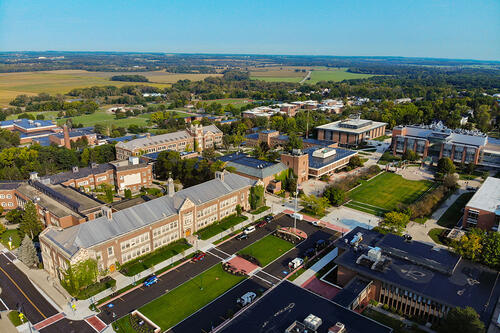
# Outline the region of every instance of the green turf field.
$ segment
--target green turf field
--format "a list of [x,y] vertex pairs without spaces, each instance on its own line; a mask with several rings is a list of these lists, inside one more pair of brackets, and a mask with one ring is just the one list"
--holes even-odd
[[164,295],[140,308],[139,311],[161,327],[162,331],[169,329],[213,300],[246,278],[245,277],[232,275],[224,271],[221,264],[217,264],[208,270],[188,281]]
[[356,209],[356,206],[359,206],[361,211],[366,211],[371,209],[377,212],[385,210],[392,210],[398,207],[398,203],[409,204],[416,200],[434,184],[429,181],[415,181],[404,179],[402,176],[387,172],[379,175],[369,181],[363,181],[361,185],[349,192],[350,201],[349,206]]
[[263,267],[282,255],[289,250],[295,246],[293,244],[280,238],[276,237],[272,235],[269,235],[258,241],[240,251],[239,254],[246,254],[252,256],[258,260]]

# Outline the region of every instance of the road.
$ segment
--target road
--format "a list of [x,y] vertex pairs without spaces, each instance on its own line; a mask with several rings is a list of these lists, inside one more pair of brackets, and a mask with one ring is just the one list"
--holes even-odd
[[309,79],[311,75],[311,71],[308,71],[306,75],[299,83],[300,84],[304,83],[305,81]]
[[[33,324],[37,323],[58,313],[58,312],[33,285],[29,280],[4,254],[0,254],[0,282],[1,292],[0,297],[3,309],[4,303],[9,309],[14,310],[20,309]],[[63,319],[41,330],[42,333],[58,333],[62,332],[73,333],[79,332],[86,333],[96,333],[85,321],[71,321],[67,319]]]

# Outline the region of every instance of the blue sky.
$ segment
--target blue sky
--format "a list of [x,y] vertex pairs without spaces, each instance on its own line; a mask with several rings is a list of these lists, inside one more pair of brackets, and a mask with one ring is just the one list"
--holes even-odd
[[180,1],[72,0],[59,1],[45,0],[0,0],[0,51],[35,50],[98,51],[142,51],[206,53],[287,54],[434,57],[500,60],[500,0],[361,0],[266,1],[184,0]]

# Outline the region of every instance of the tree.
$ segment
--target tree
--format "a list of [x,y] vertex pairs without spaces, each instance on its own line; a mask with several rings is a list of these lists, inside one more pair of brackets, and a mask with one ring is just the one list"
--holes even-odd
[[354,155],[356,156],[351,157],[349,161],[349,165],[352,169],[363,166],[363,163],[361,159],[358,155]]
[[311,211],[313,214],[318,215],[322,215],[325,213],[326,209],[329,205],[329,200],[325,197],[318,197],[314,195],[305,195],[305,194],[301,196],[301,205],[305,207],[306,209]]
[[10,224],[17,224],[21,222],[22,216],[23,215],[22,211],[18,209],[16,209],[9,211],[5,216],[5,218],[8,222]]
[[447,174],[446,176],[445,174],[443,181],[443,185],[448,189],[454,189],[457,187],[458,177],[454,174]]
[[412,161],[416,161],[418,158],[418,154],[412,150],[410,148],[403,153],[402,158],[403,160]]
[[330,186],[324,191],[323,196],[327,198],[331,204],[335,206],[339,206],[343,204],[346,201],[347,197],[347,192],[344,190],[338,187],[334,186]]
[[24,238],[18,250],[18,256],[19,260],[29,267],[37,267],[39,263],[39,259],[34,245],[33,242],[28,235],[29,234],[25,234]]
[[19,228],[20,233],[22,236],[27,235],[32,239],[39,235],[42,230],[43,230],[43,226],[38,216],[35,204],[29,200],[25,206],[22,216]]
[[475,310],[471,307],[459,308],[461,307],[457,307],[450,310],[446,316],[442,321],[440,327],[438,331],[441,333],[481,333],[485,331],[485,327],[484,323],[480,320],[479,316]]
[[302,149],[303,147],[303,143],[302,138],[299,138],[295,133],[291,133],[288,138],[288,141],[286,145],[286,149],[289,151],[291,151],[294,149]]
[[483,248],[483,244],[482,244],[485,232],[478,228],[474,228],[465,235],[456,243],[454,247],[456,252],[460,255],[468,259],[475,261],[479,261],[481,258],[481,252]]
[[242,208],[240,204],[237,204],[236,207],[237,216],[241,216],[242,212]]
[[406,227],[410,219],[410,216],[405,213],[401,212],[394,211],[387,213],[386,213],[384,217],[384,220],[381,226],[385,229],[396,232],[397,233],[401,233]]
[[125,189],[124,191],[124,195],[126,199],[131,199],[132,197],[132,193],[130,189]]
[[258,185],[250,188],[250,198],[249,198],[251,209],[254,210],[258,208],[264,204],[264,186],[260,185]]
[[61,285],[73,296],[77,295],[79,291],[96,282],[98,275],[97,261],[94,259],[89,259],[82,261],[80,261],[73,265],[68,262],[67,269],[63,273],[63,278],[61,281]]
[[456,168],[451,159],[447,157],[446,157],[439,159],[438,163],[437,168],[438,166],[438,172],[444,174],[451,174],[455,173],[456,169]]
[[496,269],[500,268],[500,233],[496,232],[488,232],[483,239],[483,247],[481,255],[481,261],[485,264]]

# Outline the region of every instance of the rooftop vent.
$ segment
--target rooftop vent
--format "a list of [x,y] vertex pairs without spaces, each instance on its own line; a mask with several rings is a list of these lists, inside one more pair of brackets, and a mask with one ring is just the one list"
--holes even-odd
[[339,322],[338,321],[335,325],[329,328],[328,333],[344,333],[345,331],[345,325],[343,323]]
[[312,314],[309,314],[304,320],[303,322],[306,327],[312,330],[316,330],[315,331],[320,327],[322,323],[322,319]]
[[77,166],[73,166],[72,168],[72,172],[75,173],[77,173],[79,171],[79,167]]
[[358,232],[353,238],[350,242],[350,245],[355,246],[359,245],[359,243],[363,240],[363,236],[361,232]]

